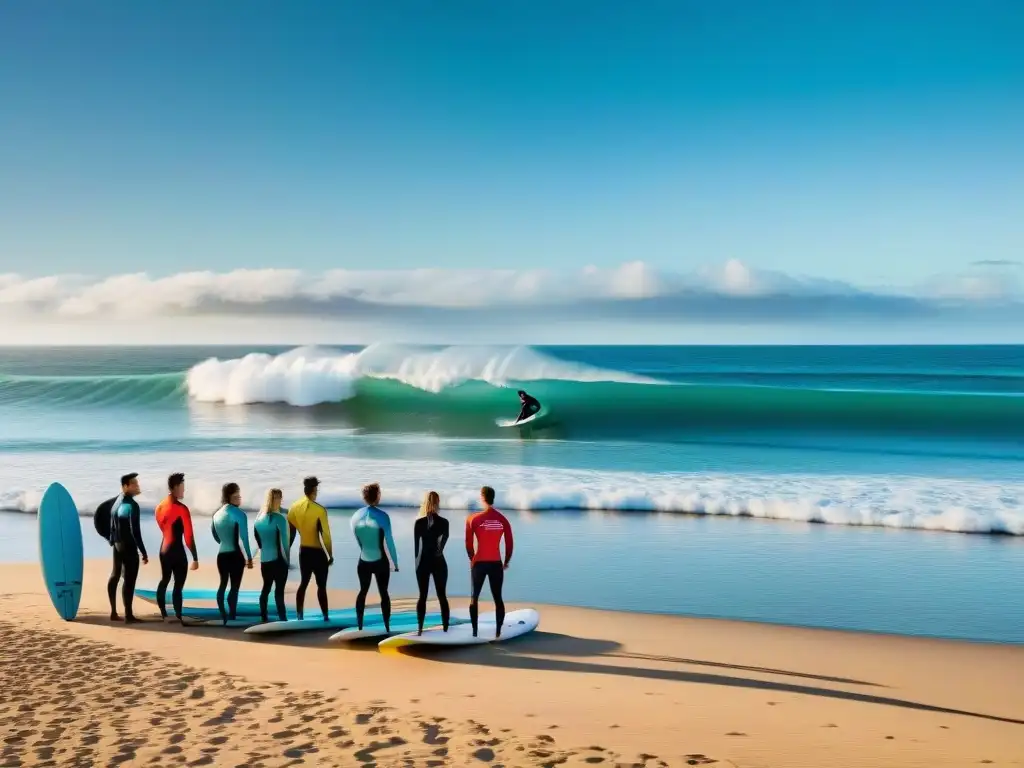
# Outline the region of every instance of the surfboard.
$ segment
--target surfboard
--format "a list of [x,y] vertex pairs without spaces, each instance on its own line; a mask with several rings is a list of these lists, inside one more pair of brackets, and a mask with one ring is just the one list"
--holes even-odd
[[[414,632],[389,637],[381,641],[377,647],[382,651],[395,651],[404,647],[424,645],[437,646],[459,646],[483,644],[508,641],[526,634],[536,629],[539,624],[539,613],[533,609],[521,609],[506,613],[500,638],[495,638],[496,624],[494,614],[482,614],[478,626],[478,637],[473,637],[470,623],[450,626],[447,633],[440,628],[425,629],[422,635],[418,635]],[[490,620],[484,620],[488,615]]]
[[254,617],[237,618],[234,620],[229,620],[225,625],[220,617],[213,619],[199,619],[185,615],[184,620],[185,625],[189,627],[217,628],[238,629],[244,629],[259,623],[262,619],[258,616]]
[[[216,589],[200,589],[190,590],[183,590],[183,613],[198,616],[205,613],[219,616],[219,611],[216,607]],[[260,592],[256,590],[240,590],[236,611],[236,616],[260,616],[259,598]],[[150,588],[136,589],[136,596],[145,601],[153,604],[157,603],[156,590]],[[170,607],[172,599],[172,585],[169,585],[165,599],[165,604]],[[212,602],[213,606],[202,606],[188,605],[190,601]],[[271,613],[275,612],[273,595],[270,595],[270,604]]]
[[[217,606],[195,606],[183,605],[183,615],[199,620],[220,620],[220,612]],[[236,617],[240,619],[259,619],[260,613],[258,606],[253,610],[243,611],[241,602],[236,611]],[[307,616],[315,615],[322,621],[320,610],[314,601],[314,606],[307,606],[304,612]],[[354,616],[354,609],[331,609],[328,614],[347,616],[350,610]],[[272,599],[268,606],[268,614],[273,617],[277,616],[276,608]],[[297,618],[297,613],[294,606],[288,606],[286,610],[289,618]],[[168,594],[166,605],[167,610],[171,612],[171,598]]]
[[[354,608],[335,611],[329,611],[328,621],[324,621],[318,610],[312,611],[306,610],[306,617],[302,619],[292,618],[286,621],[274,621],[258,624],[245,630],[245,634],[277,634],[330,629],[341,629],[351,627],[357,624],[356,612]],[[366,622],[378,623],[381,619],[380,609],[367,607],[364,614],[364,627]],[[392,614],[397,619],[404,614]]]
[[[183,600],[206,601],[204,600],[216,601],[217,588],[185,588],[182,593]],[[137,587],[135,596],[148,602],[156,602],[157,588],[141,587]],[[239,605],[243,601],[256,603],[258,612],[258,601],[262,590],[239,590]],[[167,599],[171,597],[172,586],[168,584]]]
[[538,412],[518,422],[513,419],[500,419],[496,420],[496,424],[500,427],[519,427],[533,425],[544,418],[550,413],[546,406],[542,406]]
[[[330,636],[327,642],[336,643],[342,643],[371,638],[383,637],[411,632],[415,633],[418,629],[418,620],[414,613],[412,616],[398,615],[392,616],[389,628],[385,628],[382,622],[371,624],[364,623],[362,631],[355,627],[350,627],[342,630]],[[424,631],[435,626],[440,627],[442,622],[441,613],[429,613],[425,615],[424,626]],[[449,627],[464,623],[469,622],[468,612],[452,612],[450,616]],[[492,624],[495,617],[491,614]]]
[[[220,616],[219,610],[215,604],[211,606],[200,606],[190,605],[186,603],[183,607],[183,614],[194,616],[198,618],[210,616]],[[244,602],[240,600],[236,607],[236,616],[260,616],[260,610],[258,602]],[[143,600],[156,605],[156,594],[143,596],[136,594]],[[164,604],[170,610],[172,603],[171,589],[169,586]],[[277,613],[272,597],[269,604],[272,613]],[[216,601],[214,596],[210,601]],[[294,608],[289,609],[294,613]]]
[[80,521],[77,508],[70,494],[62,484],[54,482],[46,490],[39,505],[38,518],[39,549],[42,574],[52,603],[60,616],[68,622],[76,617],[81,599],[84,564],[83,544]]

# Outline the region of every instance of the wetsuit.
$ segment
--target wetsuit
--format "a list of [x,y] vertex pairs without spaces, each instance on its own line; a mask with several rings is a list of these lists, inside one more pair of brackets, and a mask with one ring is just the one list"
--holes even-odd
[[[247,517],[238,507],[226,503],[214,514],[211,524],[212,535],[219,545],[217,564],[220,582],[217,594],[217,601],[223,621],[236,618],[238,594],[247,561],[251,559]],[[230,587],[226,611],[224,601],[224,592],[230,580]],[[240,541],[245,555],[239,547]]]
[[270,591],[274,588],[276,608],[279,620],[283,621],[287,619],[284,595],[289,567],[289,530],[285,513],[268,510],[255,521],[254,528],[254,536],[257,544],[260,548],[261,573],[263,578],[263,585],[259,601],[262,621],[268,622],[268,602]]
[[188,574],[188,563],[185,546],[191,551],[194,560],[198,560],[190,512],[187,506],[170,494],[157,505],[154,513],[155,519],[162,533],[162,539],[160,551],[161,576],[157,590],[157,602],[162,616],[166,619],[166,589],[173,575],[174,582],[172,597],[173,608],[177,619],[182,620],[182,590]]
[[446,587],[448,576],[448,567],[443,553],[444,547],[449,537],[449,522],[438,514],[429,514],[417,519],[414,526],[414,549],[416,561],[416,577],[419,589],[419,596],[417,604],[418,631],[422,633],[431,576],[434,581],[435,590],[440,607],[443,629],[447,631],[449,624],[449,605],[446,593]]
[[[496,620],[496,636],[500,635],[505,613],[505,607],[502,597],[503,571],[510,561],[513,553],[513,536],[510,524],[503,514],[495,508],[491,507],[483,511],[469,516],[466,521],[465,534],[465,544],[471,563],[472,598],[470,608],[473,635],[477,636],[478,624],[478,602],[485,580],[489,582],[495,606]],[[505,542],[505,555],[502,561],[500,546],[502,538]],[[477,545],[474,550],[474,537]]]
[[540,411],[541,405],[538,400],[529,395],[524,395],[522,399],[522,408],[516,420],[518,422]]
[[299,559],[300,573],[300,584],[296,592],[296,608],[299,618],[303,617],[304,596],[311,577],[315,578],[317,586],[317,596],[324,620],[328,621],[327,580],[329,567],[333,560],[332,542],[327,512],[323,506],[305,496],[290,507],[286,518],[290,528],[290,545],[297,531],[300,539]]
[[139,506],[131,495],[124,494],[111,500],[111,514],[110,541],[113,551],[113,568],[108,583],[108,596],[111,607],[111,618],[116,617],[116,596],[117,584],[123,574],[122,596],[126,621],[134,621],[134,616],[132,608],[135,587],[140,565],[140,557],[149,559],[141,535]]
[[375,506],[366,506],[354,513],[351,519],[351,527],[360,548],[360,556],[357,566],[357,573],[360,586],[356,601],[357,627],[362,630],[366,597],[373,577],[375,576],[380,597],[382,617],[385,627],[389,630],[390,612],[390,600],[388,590],[390,575],[390,565],[384,551],[385,545],[396,568],[399,563],[388,514]]

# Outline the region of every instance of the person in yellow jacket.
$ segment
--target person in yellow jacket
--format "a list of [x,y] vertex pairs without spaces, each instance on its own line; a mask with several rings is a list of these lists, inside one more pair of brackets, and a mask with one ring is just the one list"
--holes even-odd
[[288,510],[287,519],[290,529],[289,548],[298,532],[300,540],[299,561],[301,580],[296,593],[296,609],[298,618],[302,620],[305,593],[311,577],[316,579],[318,601],[325,621],[329,619],[328,610],[327,585],[328,569],[333,563],[333,549],[327,510],[316,501],[320,481],[313,475],[303,480],[304,497],[291,505]]

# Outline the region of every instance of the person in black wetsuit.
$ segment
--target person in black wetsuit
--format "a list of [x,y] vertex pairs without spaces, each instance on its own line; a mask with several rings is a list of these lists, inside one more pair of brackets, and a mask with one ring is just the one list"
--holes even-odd
[[419,592],[417,606],[418,634],[422,634],[426,611],[426,606],[431,577],[433,577],[437,598],[440,605],[443,630],[447,632],[449,625],[449,604],[446,594],[448,570],[443,551],[449,536],[449,522],[438,514],[440,501],[439,496],[435,491],[430,491],[426,496],[421,507],[420,515],[414,525],[414,537],[415,569]]
[[517,423],[530,416],[535,414],[540,411],[541,405],[538,400],[522,390],[518,390],[518,394],[522,404],[522,408],[516,420]]
[[116,610],[116,599],[117,585],[123,574],[122,597],[126,623],[136,622],[132,608],[135,586],[140,565],[140,554],[142,564],[148,564],[148,556],[142,539],[140,525],[140,510],[135,498],[140,492],[137,472],[121,477],[121,494],[110,501],[110,541],[113,551],[113,569],[107,585],[108,596],[111,608],[110,621],[120,620]]

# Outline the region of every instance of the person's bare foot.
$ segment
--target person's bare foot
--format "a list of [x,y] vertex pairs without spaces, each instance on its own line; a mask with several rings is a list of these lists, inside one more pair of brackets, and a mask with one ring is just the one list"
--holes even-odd
[[127,624],[131,624],[140,623],[140,620],[132,615],[126,615],[123,621]]
[[117,622],[121,621],[121,617],[115,612],[111,612],[109,619],[112,622]]

